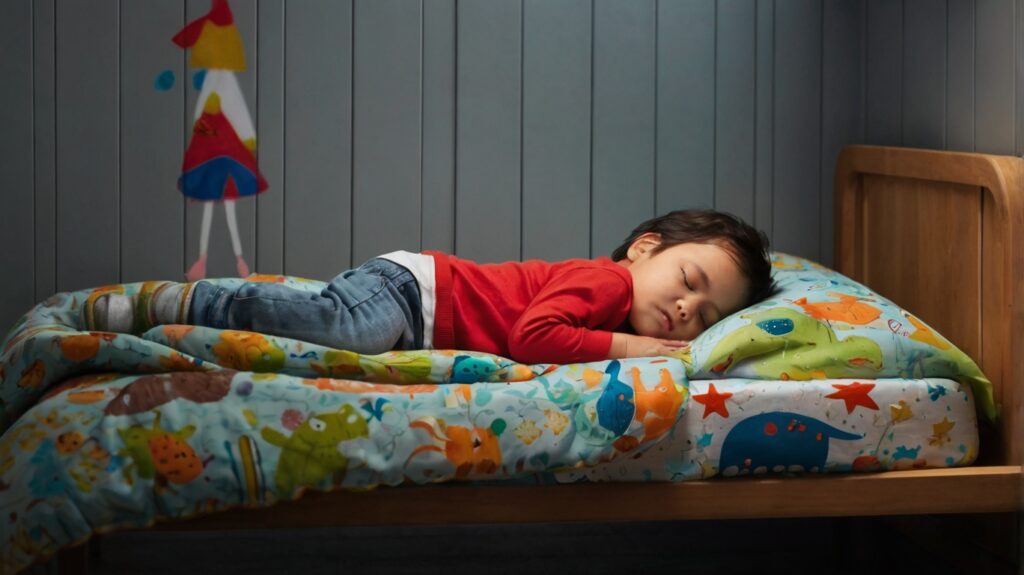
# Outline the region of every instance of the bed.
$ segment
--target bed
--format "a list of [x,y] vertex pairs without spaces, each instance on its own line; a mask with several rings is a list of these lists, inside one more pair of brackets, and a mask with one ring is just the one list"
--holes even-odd
[[[964,436],[936,444],[935,458],[906,448],[884,466],[856,448],[835,471],[894,469],[876,473],[790,475],[786,472],[815,469],[760,466],[740,458],[720,474],[749,477],[691,480],[709,475],[696,457],[678,469],[684,481],[643,474],[658,457],[665,457],[672,440],[692,443],[680,448],[679,454],[697,454],[701,435],[720,435],[701,427],[723,407],[709,400],[761,387],[751,400],[775,401],[781,390],[803,389],[806,395],[825,397],[874,385],[861,377],[822,380],[815,374],[750,382],[727,369],[705,369],[708,379],[690,374],[690,389],[676,388],[676,408],[690,398],[681,418],[651,408],[643,421],[623,423],[622,432],[571,450],[585,453],[583,466],[566,461],[555,472],[528,474],[507,482],[459,482],[354,491],[305,491],[300,497],[265,508],[197,507],[193,519],[158,522],[152,529],[223,529],[265,527],[320,527],[344,524],[597,521],[1002,512],[1021,509],[1021,396],[1015,389],[1024,379],[1024,343],[1024,310],[1013,302],[1024,301],[1024,250],[1012,246],[1024,246],[1024,169],[1019,158],[851,145],[841,153],[836,172],[836,270],[896,302],[942,334],[976,360],[991,383],[991,398],[949,378],[909,377],[902,383],[925,402],[958,399],[941,408],[953,413]],[[415,448],[401,459],[424,461],[446,449],[444,442],[457,427],[473,448],[452,471],[461,479],[480,479],[494,471],[495,460],[484,455],[489,440],[505,431],[505,427],[446,424],[446,436],[436,419],[416,417],[421,433],[439,440],[435,449]],[[492,388],[515,388],[519,380],[558,377],[545,366],[530,368],[471,357],[467,364],[493,381],[471,392],[467,386],[441,400],[456,405]],[[631,373],[655,390],[657,381],[682,381],[681,363],[633,364],[626,360],[602,365],[602,372]],[[177,440],[166,432],[158,417],[137,432],[161,434],[162,447],[173,451],[187,425],[179,424]],[[84,374],[63,384],[63,394],[96,392],[96,375]],[[61,549],[61,569],[81,568],[85,561],[84,544]],[[873,409],[894,421],[903,418],[899,396],[885,397]],[[840,396],[840,418],[866,412],[856,399]],[[552,461],[525,452],[518,460],[528,473],[533,465],[550,470]],[[793,419],[756,420],[759,430],[777,430],[802,423]],[[558,413],[548,420],[514,430],[539,438],[538,428],[559,426]],[[164,488],[175,488],[174,474],[190,471],[158,469]],[[1000,405],[999,418],[971,420],[976,402],[982,414]],[[267,431],[263,439],[284,444],[288,438]],[[381,403],[367,405],[368,417],[381,416]],[[388,365],[384,377],[402,377],[402,369]],[[789,320],[773,316],[765,324],[775,329]],[[601,505],[612,498],[631,501],[629,506]],[[250,473],[249,486],[270,480]],[[302,349],[287,349],[285,357],[302,357]],[[706,357],[697,364],[732,365]],[[777,267],[797,264],[780,254]],[[585,393],[590,383],[584,373],[578,393]],[[327,369],[322,386],[340,374]],[[175,383],[162,379],[156,387],[170,389]],[[238,496],[258,499],[258,488]],[[444,367],[451,376],[459,358]],[[617,474],[626,481],[601,481]],[[192,355],[203,356],[201,344]],[[772,413],[789,414],[781,406]]]

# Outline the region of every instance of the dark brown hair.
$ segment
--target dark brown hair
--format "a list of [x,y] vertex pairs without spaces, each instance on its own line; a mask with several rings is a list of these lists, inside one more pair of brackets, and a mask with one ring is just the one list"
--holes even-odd
[[643,234],[650,233],[658,234],[662,240],[651,252],[652,256],[675,245],[686,243],[715,244],[726,250],[740,268],[741,272],[750,282],[750,289],[745,307],[763,300],[770,296],[776,289],[771,273],[771,264],[769,254],[769,241],[766,235],[732,214],[710,210],[677,210],[644,222],[635,228],[630,235],[612,254],[612,260],[619,261],[625,259],[632,243]]

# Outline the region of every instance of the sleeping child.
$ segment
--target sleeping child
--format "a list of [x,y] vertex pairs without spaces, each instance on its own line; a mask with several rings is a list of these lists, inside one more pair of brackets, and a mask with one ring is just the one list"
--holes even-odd
[[318,295],[274,283],[250,282],[233,289],[203,280],[188,283],[150,282],[137,295],[105,294],[82,306],[84,326],[95,331],[138,332],[160,324],[185,324],[261,332],[372,355],[395,349],[457,349],[492,353],[524,363],[575,363],[615,358],[664,355],[677,351],[717,321],[768,296],[773,289],[767,236],[733,215],[707,210],[677,210],[640,224],[609,258],[513,262],[483,264],[438,252],[414,253],[399,251],[382,255],[335,276]]

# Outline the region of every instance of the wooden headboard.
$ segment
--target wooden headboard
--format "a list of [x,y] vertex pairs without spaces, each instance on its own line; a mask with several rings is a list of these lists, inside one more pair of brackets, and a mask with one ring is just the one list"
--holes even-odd
[[983,438],[981,463],[1021,463],[1024,388],[1024,159],[1006,156],[869,146],[848,146],[839,156],[835,185],[835,267],[840,272],[868,286],[924,320],[977,361],[994,386],[996,402],[1002,405],[997,438]]

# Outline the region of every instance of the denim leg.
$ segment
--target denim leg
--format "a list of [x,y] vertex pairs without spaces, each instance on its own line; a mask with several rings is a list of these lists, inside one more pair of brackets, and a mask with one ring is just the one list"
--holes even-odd
[[298,339],[331,347],[369,354],[380,353],[394,349],[410,349],[422,347],[422,321],[418,286],[412,274],[405,268],[387,260],[373,259],[358,268],[338,274],[319,294],[295,289],[275,283],[245,283],[235,291],[202,281],[195,285],[189,316],[191,323],[223,329],[239,329]]

